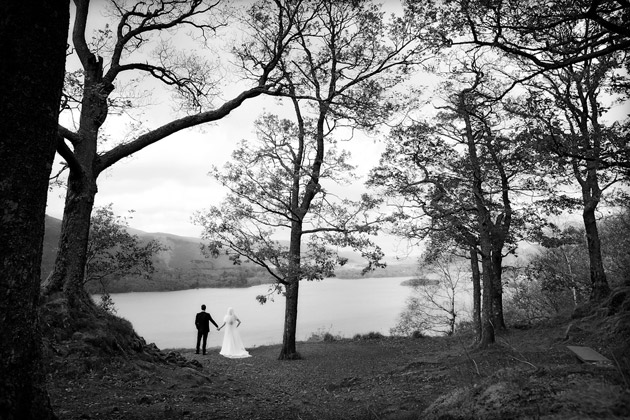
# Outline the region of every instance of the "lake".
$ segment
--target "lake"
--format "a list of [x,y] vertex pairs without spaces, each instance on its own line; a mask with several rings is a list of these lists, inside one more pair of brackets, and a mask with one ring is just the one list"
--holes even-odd
[[[284,321],[285,298],[281,295],[274,295],[275,301],[262,305],[254,298],[258,295],[267,293],[268,284],[246,288],[213,288],[166,292],[123,293],[111,295],[118,315],[130,321],[137,333],[149,343],[155,343],[160,349],[177,348],[194,348],[196,339],[194,319],[202,304],[206,304],[207,310],[218,324],[222,324],[228,307],[232,307],[242,322],[239,331],[246,347],[281,343]],[[298,312],[297,341],[305,341],[314,333],[325,332],[346,337],[372,332],[378,332],[388,336],[390,328],[394,327],[412,288],[401,284],[407,277],[345,279],[333,278],[315,282],[301,281]],[[212,326],[208,341],[208,347],[221,347],[223,331],[218,332]]]

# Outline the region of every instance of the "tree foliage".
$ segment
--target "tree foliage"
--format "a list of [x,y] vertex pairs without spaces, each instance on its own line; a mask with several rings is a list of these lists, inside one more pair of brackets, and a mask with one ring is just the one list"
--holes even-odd
[[[275,238],[290,231],[293,222],[300,217],[303,235],[310,238],[300,260],[299,280],[317,280],[334,276],[334,266],[346,263],[334,249],[348,247],[366,249],[365,256],[371,256],[366,270],[379,266],[382,253],[364,236],[377,231],[376,221],[369,222],[369,211],[374,210],[380,201],[364,196],[360,203],[337,198],[320,185],[307,213],[299,214],[304,204],[303,192],[312,181],[314,164],[317,153],[317,142],[310,131],[304,139],[296,124],[273,115],[266,115],[257,120],[258,142],[243,141],[223,170],[215,167],[211,174],[230,191],[221,206],[212,207],[204,214],[198,214],[198,222],[204,226],[205,252],[213,256],[226,251],[237,265],[247,260],[264,267],[278,283],[285,284],[290,276],[294,275],[287,241],[282,242]],[[335,149],[333,141],[324,158],[319,177],[322,184],[332,181],[342,182],[352,177],[352,166],[347,161],[349,153]],[[335,248],[328,248],[326,244],[333,244]]]
[[[449,74],[451,79],[444,83],[444,100],[437,115],[431,119],[423,118],[393,130],[379,165],[370,175],[370,184],[383,189],[388,196],[401,198],[393,203],[397,208],[394,232],[409,238],[424,239],[430,237],[450,238],[461,250],[475,250],[483,267],[484,296],[493,300],[484,305],[487,316],[486,329],[503,327],[502,306],[502,260],[505,255],[513,253],[519,240],[528,236],[537,216],[524,202],[525,195],[541,193],[549,188],[542,176],[546,173],[536,160],[537,154],[532,152],[532,141],[521,119],[509,113],[502,103],[495,100],[493,92],[501,89],[501,81],[492,65],[481,55],[475,54],[458,61]],[[492,341],[491,333],[486,340]]]
[[534,135],[543,149],[551,152],[559,166],[565,168],[570,178],[577,187],[580,195],[580,208],[586,231],[591,271],[592,299],[599,300],[608,294],[609,288],[605,273],[596,213],[606,191],[622,180],[618,173],[618,169],[611,169],[607,163],[609,157],[618,154],[620,132],[618,124],[607,125],[602,116],[607,107],[603,99],[607,84],[614,70],[619,67],[618,56],[611,55],[570,65],[557,70],[547,71],[543,76],[528,83],[530,93],[527,102],[528,112],[535,127]]
[[511,0],[507,1],[459,0],[452,3],[447,13],[448,19],[458,31],[461,38],[452,37],[455,44],[472,45],[494,48],[533,64],[543,71],[551,69],[555,69],[604,56],[620,51],[627,51],[630,46],[629,14],[630,4],[625,0],[556,0],[545,2]]
[[626,200],[626,205],[617,213],[604,218],[601,225],[602,245],[603,253],[605,257],[604,262],[610,282],[612,287],[621,287],[630,285],[630,210]]
[[142,244],[139,237],[129,233],[127,219],[120,216],[115,215],[112,209],[112,203],[107,206],[95,208],[91,221],[90,232],[85,273],[85,283],[98,282],[104,294],[108,294],[107,283],[112,277],[133,276],[149,276],[154,270],[153,257],[160,252],[167,249],[157,240],[151,240]]
[[467,294],[469,290],[467,283],[469,279],[468,263],[447,248],[440,251],[434,252],[435,248],[430,247],[430,251],[421,257],[418,272],[419,278],[428,279],[422,284],[414,285],[412,294],[407,300],[404,309],[400,315],[397,325],[390,332],[409,336],[417,333],[434,335],[439,334],[452,335],[455,331],[458,320],[467,318],[462,314],[466,310],[462,305],[462,296]]
[[[197,215],[196,222],[203,226],[204,251],[213,256],[225,251],[235,263],[250,262],[262,267],[276,280],[272,290],[284,293],[287,298],[287,311],[281,358],[299,358],[295,349],[295,329],[297,310],[292,308],[297,305],[297,288],[300,280],[318,280],[334,276],[334,267],[345,264],[346,260],[338,255],[338,249],[348,247],[360,250],[368,260],[367,270],[381,266],[382,251],[367,237],[379,229],[369,213],[380,203],[366,196],[359,202],[337,199],[324,188],[325,181],[341,181],[351,174],[352,166],[347,162],[348,154],[335,148],[330,134],[321,142],[313,128],[312,120],[300,119],[298,124],[267,114],[257,121],[258,141],[251,143],[244,140],[233,154],[233,161],[225,165],[224,172],[215,167],[212,175],[230,191],[223,203]],[[290,240],[282,242],[276,238],[286,235]],[[263,304],[268,298],[262,294],[258,299]],[[303,238],[309,239],[302,249]]]

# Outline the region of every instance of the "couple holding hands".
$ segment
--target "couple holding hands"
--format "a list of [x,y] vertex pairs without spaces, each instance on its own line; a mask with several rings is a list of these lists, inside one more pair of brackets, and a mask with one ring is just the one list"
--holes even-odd
[[195,325],[198,332],[196,346],[196,354],[199,354],[201,343],[204,356],[206,352],[207,339],[211,322],[219,331],[225,326],[226,328],[220,354],[229,358],[243,358],[251,356],[245,349],[239,334],[237,328],[241,323],[240,319],[235,315],[231,306],[224,318],[223,324],[219,327],[206,310],[206,305],[201,305],[202,311],[197,314],[195,320]]

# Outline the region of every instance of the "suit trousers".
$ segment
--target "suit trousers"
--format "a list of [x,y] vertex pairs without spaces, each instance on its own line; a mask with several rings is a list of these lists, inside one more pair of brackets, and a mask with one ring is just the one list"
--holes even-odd
[[207,353],[206,352],[207,340],[209,332],[210,331],[204,331],[198,330],[197,340],[196,345],[196,349],[197,353],[199,352],[200,348],[201,341],[203,340],[202,344],[203,354]]

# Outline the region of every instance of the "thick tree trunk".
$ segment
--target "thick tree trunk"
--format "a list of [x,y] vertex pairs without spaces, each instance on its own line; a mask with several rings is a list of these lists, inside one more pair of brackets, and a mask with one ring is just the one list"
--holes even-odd
[[63,291],[68,301],[70,309],[83,309],[91,307],[92,303],[84,288],[84,278],[90,227],[90,219],[96,192],[96,182],[83,175],[71,172],[68,182],[60,239],[53,273],[48,284],[45,285],[45,293],[52,293],[58,291]]
[[42,343],[38,322],[38,303],[46,202],[48,183],[57,141],[57,126],[59,103],[62,90],[69,16],[69,1],[26,0],[0,2],[0,94],[0,233],[0,419],[55,419],[46,389],[41,350]]
[[90,55],[86,62],[86,74],[84,94],[82,101],[82,109],[77,137],[74,141],[73,159],[67,163],[70,168],[59,244],[53,273],[44,288],[44,293],[48,294],[63,290],[68,302],[68,306],[71,311],[90,311],[94,306],[84,288],[85,270],[92,210],[97,189],[96,181],[100,171],[97,148],[99,131],[107,116],[107,97],[114,87],[102,79],[103,67],[102,60]]
[[290,267],[290,272],[288,276],[288,281],[285,287],[285,316],[282,347],[279,357],[280,360],[286,360],[299,359],[300,356],[296,348],[296,337],[298,308],[299,286],[301,263],[301,246],[302,226],[300,221],[294,221],[292,225],[289,249]]
[[474,332],[475,332],[475,341],[481,341],[482,330],[481,321],[481,274],[479,268],[478,254],[476,248],[472,247],[470,249],[471,267],[473,290],[473,313],[472,315]]
[[599,301],[606,297],[610,292],[610,288],[608,284],[603,264],[600,239],[596,219],[594,205],[593,208],[586,207],[583,213],[583,219],[586,233],[590,266],[591,287],[591,292],[590,301]]
[[288,360],[299,359],[300,356],[296,348],[296,335],[297,325],[298,303],[299,282],[296,278],[295,280],[286,285],[286,297],[285,316],[283,337],[283,341],[279,360]]

